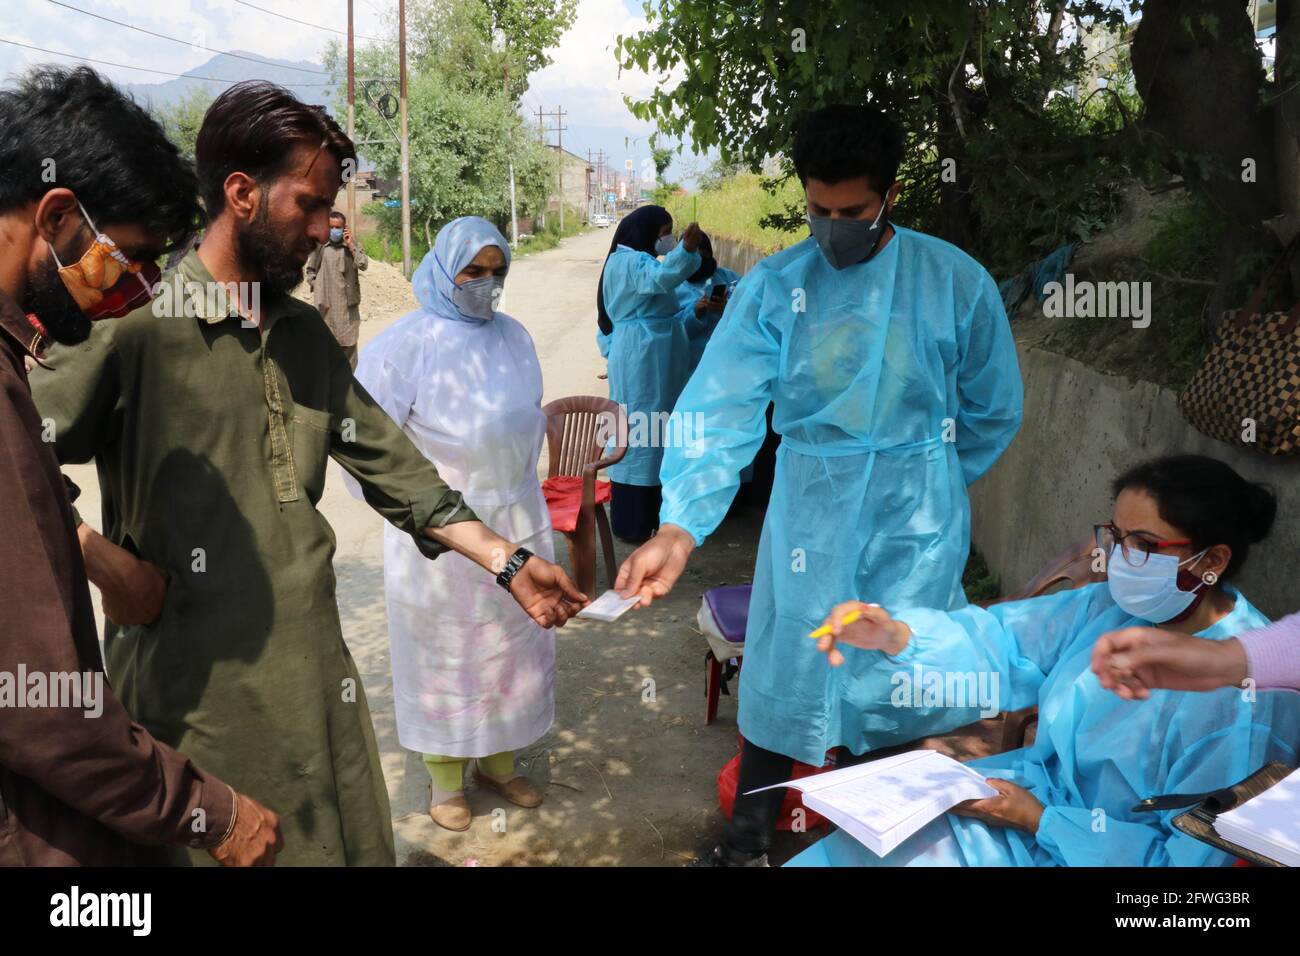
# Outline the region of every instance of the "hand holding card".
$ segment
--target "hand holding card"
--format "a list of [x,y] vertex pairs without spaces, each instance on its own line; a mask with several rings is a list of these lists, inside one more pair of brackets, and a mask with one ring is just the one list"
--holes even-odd
[[613,622],[638,603],[640,599],[639,595],[624,599],[614,590],[607,590],[575,616],[605,622]]

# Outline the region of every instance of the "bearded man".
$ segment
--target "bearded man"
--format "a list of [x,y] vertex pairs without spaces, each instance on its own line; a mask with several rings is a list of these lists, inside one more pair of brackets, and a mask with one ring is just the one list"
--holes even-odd
[[[381,865],[395,862],[390,812],[371,721],[355,664],[342,637],[332,564],[334,533],[317,508],[331,457],[359,482],[369,505],[412,537],[428,559],[451,548],[488,569],[542,627],[561,625],[586,602],[561,570],[488,530],[353,377],[348,359],[315,309],[290,297],[311,254],[329,236],[329,213],[347,169],[356,167],[353,145],[323,109],[305,104],[272,83],[248,82],[234,85],[211,104],[196,142],[197,173],[210,225],[199,248],[187,255],[154,303],[100,329],[81,347],[51,354],[52,372],[36,372],[32,387],[42,414],[53,420],[60,460],[97,462],[104,502],[104,535],[81,534],[90,579],[104,591],[108,672],[130,712],[160,739],[179,748],[242,791],[252,791],[280,816],[286,849],[277,860],[288,865]],[[200,854],[176,850],[143,862],[204,863]]]

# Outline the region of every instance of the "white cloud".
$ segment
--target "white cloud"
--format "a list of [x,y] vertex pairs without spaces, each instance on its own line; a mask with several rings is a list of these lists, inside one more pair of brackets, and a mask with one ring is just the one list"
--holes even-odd
[[637,132],[652,131],[654,127],[633,118],[623,102],[624,94],[640,99],[654,90],[656,81],[640,71],[618,71],[614,50],[615,36],[632,34],[646,27],[645,17],[630,14],[620,0],[579,0],[577,20],[551,54],[554,63],[531,77],[528,101],[535,108],[538,104],[549,110],[561,105],[569,112],[568,120],[578,123],[616,126]]
[[[300,25],[228,0],[66,0],[71,5],[201,46],[193,47],[150,36],[41,0],[9,0],[11,13],[0,27],[0,37],[54,50],[121,64],[156,68],[178,74],[203,66],[217,50],[241,51],[270,58],[319,62],[323,48],[339,35]],[[579,0],[576,22],[551,53],[554,64],[534,75],[523,105],[526,113],[563,106],[568,124],[616,130],[619,136],[645,137],[655,126],[635,119],[623,103],[624,94],[640,99],[654,91],[656,79],[639,71],[619,71],[614,55],[615,36],[635,34],[647,26],[643,15],[631,12],[622,0]],[[309,4],[294,0],[252,0],[259,6],[334,29],[346,28],[345,3]],[[356,32],[372,36],[387,36],[397,0],[355,0]],[[77,61],[0,43],[0,81],[34,64],[51,62],[69,64]],[[117,83],[163,83],[168,75],[97,63],[96,68]],[[304,83],[315,79],[304,72]]]
[[[17,0],[0,29],[0,37],[48,49],[117,63],[181,73],[208,62],[214,49],[242,51],[269,58],[318,61],[326,44],[338,35],[294,23],[227,0],[168,0],[144,4],[137,0],[68,0],[69,5],[194,44],[190,47],[145,34],[41,0]],[[258,6],[304,20],[341,30],[346,28],[346,8],[342,5],[305,4],[288,0],[256,0]],[[7,75],[37,63],[77,61],[0,43],[0,74]],[[356,0],[355,28],[359,34],[385,35],[379,11],[391,4],[391,0]],[[97,65],[97,69],[118,83],[165,82],[167,75],[122,67]]]

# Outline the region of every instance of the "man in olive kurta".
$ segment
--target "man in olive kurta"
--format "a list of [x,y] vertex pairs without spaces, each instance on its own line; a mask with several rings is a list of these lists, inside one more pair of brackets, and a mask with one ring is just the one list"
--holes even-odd
[[[37,406],[54,424],[58,457],[64,462],[97,461],[104,511],[103,536],[83,535],[88,567],[94,548],[125,549],[138,557],[139,573],[120,590],[141,596],[157,578],[162,602],[106,627],[107,671],[127,708],[153,734],[278,813],[285,842],[278,861],[291,865],[383,865],[395,862],[389,806],[371,721],[356,667],[343,639],[335,596],[334,533],[317,508],[331,457],[358,480],[370,505],[413,538],[430,559],[449,547],[494,570],[514,546],[488,530],[353,377],[347,358],[316,310],[287,296],[312,247],[327,238],[329,208],[339,187],[340,156],[352,148],[332,120],[270,84],[240,84],[221,95],[210,110],[199,138],[200,182],[215,183],[216,193],[204,195],[212,220],[203,243],[165,281],[155,302],[113,323],[98,324],[86,344],[54,351],[31,381]],[[586,601],[556,566],[526,555],[508,565],[501,581],[542,626],[561,624]],[[288,144],[246,143],[245,117],[287,116]],[[242,154],[275,155],[286,154],[277,166],[248,173],[236,164]],[[256,281],[262,295],[222,296],[226,282]],[[179,850],[144,862],[204,863],[207,857]]]
[[175,274],[194,286],[192,295],[155,315],[149,306],[113,323],[98,324],[86,345],[55,350],[32,382],[40,414],[54,421],[58,456],[63,462],[96,459],[105,508],[104,536],[165,570],[169,584],[159,620],[150,626],[106,627],[107,670],[129,712],[157,736],[280,813],[285,840],[282,864],[382,864],[394,862],[389,807],[371,722],[356,666],[343,640],[335,599],[334,534],[317,508],[330,455],[361,482],[371,503],[389,520],[412,533],[426,555],[445,549],[417,532],[427,526],[475,518],[353,378],[346,357],[314,309],[287,296],[266,309],[261,329],[223,312],[210,313],[202,290],[213,280],[195,252],[190,252]]

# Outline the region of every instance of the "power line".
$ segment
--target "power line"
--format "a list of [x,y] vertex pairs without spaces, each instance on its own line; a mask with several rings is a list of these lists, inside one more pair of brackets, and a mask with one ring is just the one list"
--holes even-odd
[[272,62],[259,58],[204,45],[198,46],[192,42],[157,32],[73,6],[60,0],[46,0],[54,5],[148,35],[196,49],[201,49],[215,53],[255,63],[319,75],[336,76],[335,72],[293,66],[286,64]]
[[[47,54],[79,60],[86,62],[183,78],[210,81],[230,85],[240,82],[242,80],[214,77],[147,68],[52,50],[0,37],[0,42]],[[302,87],[333,87],[335,83],[313,83],[293,84]]]
[[[257,5],[243,0],[234,0],[239,4],[279,18],[327,32],[345,36],[347,32],[298,19]],[[381,43],[392,44],[392,40],[353,33],[354,37]]]

